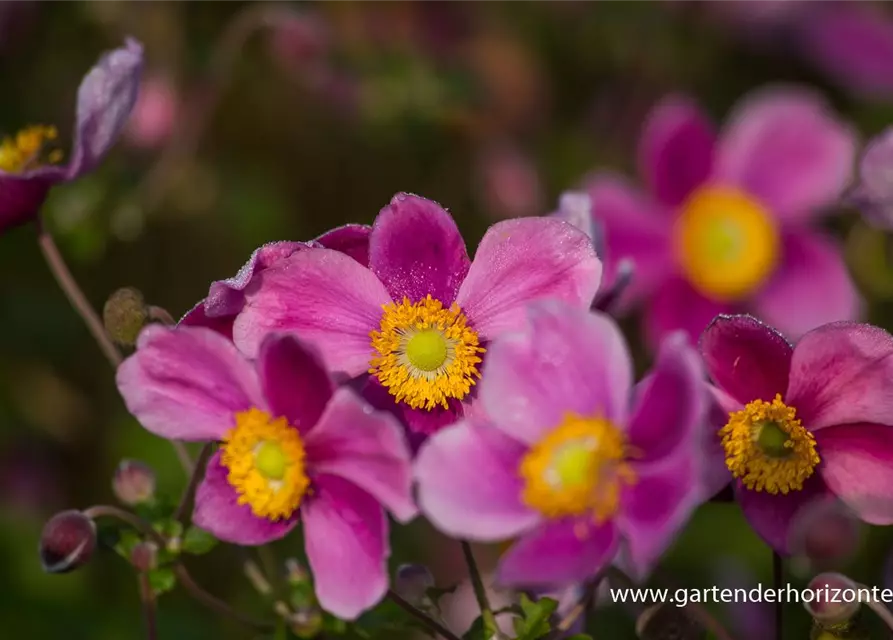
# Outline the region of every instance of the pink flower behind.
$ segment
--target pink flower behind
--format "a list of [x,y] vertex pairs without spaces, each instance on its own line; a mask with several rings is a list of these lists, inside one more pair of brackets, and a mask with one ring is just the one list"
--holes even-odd
[[117,384],[128,408],[147,430],[166,438],[201,441],[220,441],[220,447],[210,460],[195,498],[194,523],[222,540],[244,545],[261,545],[286,535],[301,521],[317,597],[322,607],[342,619],[353,619],[379,601],[387,590],[388,523],[383,506],[403,523],[416,515],[411,489],[410,455],[399,424],[387,413],[377,413],[348,388],[336,389],[315,352],[293,337],[271,334],[261,343],[254,363],[245,359],[226,338],[208,328],[151,326],[142,331],[135,353],[118,368]]
[[161,76],[157,76],[145,79],[140,88],[139,95],[126,129],[126,135],[131,144],[138,147],[151,148],[161,145],[167,140],[172,131],[178,115],[179,107],[179,98],[175,88],[170,80]]
[[691,100],[673,95],[659,104],[646,122],[639,145],[639,168],[649,193],[641,193],[621,177],[606,173],[595,174],[587,183],[595,218],[604,225],[606,237],[606,278],[612,279],[624,258],[634,261],[635,277],[626,301],[645,304],[646,333],[654,345],[667,332],[682,329],[695,339],[715,315],[750,309],[795,338],[822,323],[857,318],[861,303],[834,241],[813,226],[818,217],[839,199],[851,176],[855,142],[851,128],[836,119],[822,100],[807,91],[790,88],[774,88],[753,93],[735,109],[723,134],[717,138],[711,123]]

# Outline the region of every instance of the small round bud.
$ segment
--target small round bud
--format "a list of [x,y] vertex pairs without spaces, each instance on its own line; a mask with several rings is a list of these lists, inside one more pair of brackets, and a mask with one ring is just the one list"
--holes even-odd
[[134,345],[140,332],[149,320],[149,313],[142,294],[136,289],[127,287],[117,290],[108,299],[103,310],[103,317],[105,328],[109,335],[114,341],[126,346]]
[[121,461],[113,476],[113,491],[118,500],[125,505],[135,505],[147,502],[155,495],[156,479],[153,469],[139,461],[126,459]]
[[855,582],[846,576],[839,573],[825,573],[815,576],[810,582],[802,595],[805,609],[821,626],[837,625],[853,618],[860,610],[859,590]]
[[289,584],[295,586],[308,582],[309,578],[309,574],[300,562],[294,558],[287,558],[285,562],[286,578]]
[[317,607],[311,606],[304,606],[296,609],[291,613],[288,619],[290,630],[299,638],[313,638],[317,636],[322,627],[324,621],[322,613]]
[[40,538],[39,552],[43,568],[47,573],[65,573],[77,569],[89,561],[97,545],[97,536],[95,523],[80,511],[68,510],[59,513],[52,517],[45,525]]
[[704,630],[698,623],[685,613],[683,608],[658,604],[645,609],[639,616],[636,622],[636,633],[640,640],[702,640],[706,635]]
[[795,559],[795,566],[800,564],[807,573],[832,570],[844,568],[859,548],[862,534],[862,525],[851,509],[837,501],[821,500],[808,505],[797,514],[791,528],[790,541],[790,548]]
[[404,564],[399,566],[396,572],[394,587],[395,592],[411,604],[415,606],[421,606],[428,601],[428,590],[435,586],[433,576],[426,566],[418,564]]
[[148,541],[143,541],[134,546],[130,555],[130,560],[133,566],[140,572],[148,572],[156,568],[157,564],[157,559],[158,547],[154,542]]

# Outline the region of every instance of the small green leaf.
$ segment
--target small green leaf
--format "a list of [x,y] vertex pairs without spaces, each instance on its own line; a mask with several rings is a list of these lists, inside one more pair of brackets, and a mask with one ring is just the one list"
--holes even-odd
[[520,600],[520,604],[523,616],[515,622],[515,628],[518,640],[536,640],[548,634],[551,629],[550,619],[553,613],[557,610],[558,602],[550,598],[543,598],[533,601],[522,593]]
[[575,635],[565,638],[565,640],[593,640],[591,635],[584,634],[575,634]]
[[206,531],[195,526],[191,526],[186,532],[182,544],[182,551],[189,554],[200,555],[204,554],[210,551],[217,545],[218,541],[213,535]]
[[161,535],[167,538],[171,538],[180,537],[183,532],[183,525],[178,521],[171,518],[160,520],[154,523],[153,526]]
[[169,567],[159,567],[149,572],[148,576],[150,585],[157,596],[172,590],[176,584],[176,578],[173,569]]
[[469,630],[462,636],[462,640],[490,640],[490,636],[487,634],[483,617],[481,616],[475,619]]
[[142,541],[141,536],[131,529],[120,529],[118,535],[118,540],[114,550],[120,555],[129,561],[133,548]]

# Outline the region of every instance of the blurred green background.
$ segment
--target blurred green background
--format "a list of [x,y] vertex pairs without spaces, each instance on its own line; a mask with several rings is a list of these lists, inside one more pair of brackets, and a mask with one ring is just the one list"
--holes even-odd
[[[97,309],[120,286],[134,286],[177,318],[205,295],[210,281],[233,275],[257,245],[276,239],[308,239],[346,222],[369,223],[396,191],[412,191],[436,200],[453,211],[472,248],[488,224],[503,217],[549,213],[563,190],[574,187],[587,172],[602,165],[632,172],[638,128],[652,103],[671,90],[694,94],[719,121],[741,94],[768,81],[798,81],[817,86],[869,137],[893,120],[893,107],[883,100],[865,100],[836,86],[797,52],[740,37],[740,28],[702,3],[664,2],[391,3],[91,2],[2,2],[0,6],[0,132],[10,133],[29,123],[50,123],[70,135],[76,86],[100,53],[132,34],[146,45],[144,94],[125,135],[98,172],[54,191],[43,214],[84,290]],[[41,525],[57,510],[113,501],[110,479],[120,458],[139,458],[156,468],[160,491],[177,495],[186,480],[168,444],[142,430],[125,412],[106,362],[42,263],[33,228],[23,227],[0,239],[0,637],[120,640],[143,637],[135,576],[124,560],[106,551],[79,572],[56,577],[42,573],[36,551]],[[680,585],[711,585],[738,570],[746,581],[770,583],[770,557],[732,505],[705,505],[665,564]],[[847,215],[832,224],[846,239],[875,322],[888,320],[893,285],[886,265],[886,240]],[[257,635],[209,612],[177,590],[160,598],[159,638],[253,638]],[[260,614],[266,605],[241,574],[239,553],[223,546],[189,564],[200,581],[233,605]],[[455,578],[458,550],[419,523],[395,534],[394,561],[429,562],[444,584]],[[851,573],[871,585],[882,583],[888,536],[872,531]],[[633,638],[633,618],[616,609],[598,613],[595,638]],[[789,606],[787,638],[807,638],[807,620],[799,607]],[[301,552],[297,539],[274,546],[279,561]],[[736,619],[713,607],[733,629]]]

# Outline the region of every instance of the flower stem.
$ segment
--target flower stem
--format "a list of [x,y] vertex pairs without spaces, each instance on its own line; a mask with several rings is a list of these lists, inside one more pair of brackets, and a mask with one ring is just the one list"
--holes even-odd
[[157,609],[155,596],[146,572],[140,572],[138,577],[139,583],[140,597],[144,614],[146,627],[146,640],[157,640],[157,632],[156,615]]
[[451,632],[438,622],[421,610],[411,604],[391,589],[389,589],[387,595],[392,601],[418,620],[434,633],[438,634],[447,640],[461,640],[459,637]]
[[484,628],[488,638],[498,633],[498,627],[492,609],[489,604],[482,578],[469,543],[465,541],[461,541],[461,545],[476,598],[480,608],[484,624]]
[[[864,602],[893,632],[893,614],[887,607],[875,600],[870,599]],[[870,591],[870,588],[863,584],[857,584],[857,589],[865,589]]]
[[[773,584],[776,594],[781,588],[783,573],[783,562],[781,557],[774,549],[772,555]],[[780,640],[783,636],[784,621],[783,616],[783,608],[780,598],[775,603],[775,638]]]
[[190,514],[189,509],[194,500],[194,495],[213,448],[211,443],[207,443],[203,447],[198,457],[192,467],[192,471],[186,488],[183,493],[174,515],[175,519],[181,523],[184,527],[188,524]]

